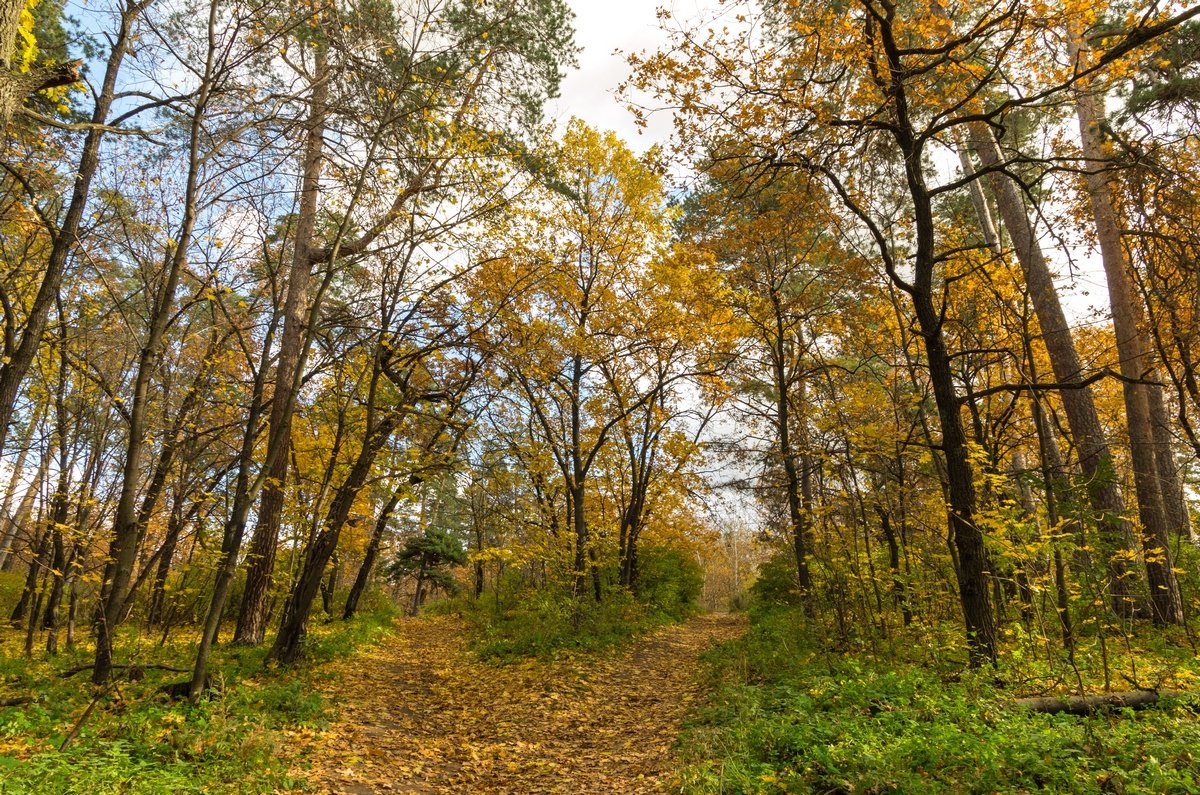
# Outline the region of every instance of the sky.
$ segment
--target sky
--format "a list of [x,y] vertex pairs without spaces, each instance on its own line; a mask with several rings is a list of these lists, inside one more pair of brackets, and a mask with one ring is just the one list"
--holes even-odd
[[630,72],[625,53],[656,49],[667,40],[657,20],[657,8],[665,6],[686,19],[695,18],[702,10],[716,8],[718,0],[568,0],[575,13],[576,43],[583,48],[578,58],[579,68],[568,73],[561,87],[560,97],[549,104],[547,114],[564,124],[575,115],[598,129],[615,131],[634,151],[643,151],[655,143],[664,141],[670,132],[670,120],[664,113],[653,118],[646,133],[640,133],[632,116],[615,96],[616,88]]

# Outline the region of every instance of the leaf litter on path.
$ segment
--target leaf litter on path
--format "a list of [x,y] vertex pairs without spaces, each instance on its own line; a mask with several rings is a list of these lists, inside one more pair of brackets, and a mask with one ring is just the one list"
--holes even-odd
[[566,793],[573,795],[618,795],[655,792],[664,785],[672,770],[671,749],[690,703],[698,695],[698,657],[705,649],[742,633],[742,617],[715,613],[658,630],[619,650],[593,655],[577,654],[497,666],[478,661],[464,648],[462,623],[447,617],[403,620],[396,634],[378,646],[338,664],[340,677],[327,695],[340,716],[309,753],[313,768],[304,772],[313,790],[323,793],[442,795]]

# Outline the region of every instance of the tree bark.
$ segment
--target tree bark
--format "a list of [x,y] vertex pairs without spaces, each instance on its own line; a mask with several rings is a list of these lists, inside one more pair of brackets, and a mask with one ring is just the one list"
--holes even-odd
[[317,48],[307,124],[300,192],[279,355],[276,367],[270,408],[267,453],[269,476],[263,489],[254,533],[249,549],[245,587],[234,640],[243,645],[257,645],[263,641],[266,628],[268,596],[274,567],[289,463],[290,437],[300,365],[307,342],[308,296],[313,264],[314,240],[324,149],[329,77],[324,45]]
[[1036,712],[1051,714],[1065,714],[1082,716],[1091,715],[1106,709],[1116,710],[1128,708],[1138,710],[1155,706],[1164,698],[1181,698],[1190,694],[1174,691],[1137,690],[1088,696],[1053,696],[1022,698],[1014,702],[1016,706]]
[[[1003,160],[999,147],[988,129],[976,125],[971,131],[971,146],[983,166],[989,169],[988,180],[1023,273],[1056,381],[1065,384],[1082,384],[1084,368],[1078,354],[1048,266],[1016,185],[1011,178],[995,170],[1001,167]],[[1090,505],[1095,510],[1106,561],[1113,610],[1119,615],[1131,615],[1130,591],[1135,574],[1123,552],[1130,549],[1131,531],[1125,515],[1126,508],[1117,482],[1113,458],[1089,386],[1062,389],[1060,395],[1086,485]]]
[[1143,333],[1141,303],[1133,288],[1121,240],[1113,193],[1105,172],[1106,162],[1099,125],[1105,120],[1102,99],[1085,84],[1078,84],[1075,96],[1088,193],[1107,282],[1121,372],[1124,377],[1123,392],[1142,536],[1143,555],[1149,581],[1154,620],[1159,624],[1179,624],[1183,622],[1182,598],[1173,568],[1165,510],[1162,497],[1151,410],[1150,385],[1136,382],[1155,378],[1155,365],[1150,347]]

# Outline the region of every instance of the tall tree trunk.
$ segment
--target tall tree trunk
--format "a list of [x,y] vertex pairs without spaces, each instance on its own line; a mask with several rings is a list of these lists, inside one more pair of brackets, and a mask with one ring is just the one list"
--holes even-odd
[[264,640],[266,627],[268,594],[274,569],[291,445],[291,426],[303,352],[309,338],[304,324],[308,318],[309,288],[313,264],[313,248],[323,160],[329,77],[324,44],[317,47],[307,126],[298,209],[284,312],[283,329],[270,406],[267,457],[270,462],[268,479],[263,489],[254,534],[249,548],[246,581],[234,642],[256,646]]
[[808,557],[811,551],[806,547],[810,531],[808,517],[803,501],[800,467],[798,463],[799,453],[795,450],[791,437],[791,409],[790,380],[788,376],[787,343],[782,306],[777,291],[773,288],[770,295],[774,314],[775,332],[771,351],[775,393],[775,431],[777,448],[783,468],[792,544],[800,590],[806,606],[811,606],[812,582],[808,564]]
[[971,663],[976,665],[997,660],[997,635],[988,592],[989,571],[983,536],[974,519],[975,500],[974,481],[961,414],[961,404],[956,392],[951,361],[943,330],[944,313],[934,302],[934,277],[938,259],[933,197],[926,183],[924,142],[913,132],[905,76],[907,67],[901,62],[890,17],[878,30],[891,75],[887,92],[895,122],[890,131],[903,158],[906,186],[910,197],[915,245],[912,254],[913,280],[909,284],[899,275],[890,245],[875,227],[876,239],[893,283],[909,295],[924,346],[931,385],[939,417],[948,486],[949,531],[958,560],[957,576]]
[[267,360],[274,339],[275,325],[271,324],[268,328],[263,346],[262,359],[257,368],[237,464],[232,505],[223,527],[221,546],[213,588],[198,647],[188,697],[194,701],[200,697],[208,682],[208,664],[211,648],[215,644],[228,596],[233,582],[248,517],[256,493],[251,481],[251,471],[261,418]]
[[[1131,613],[1130,595],[1135,573],[1128,561],[1132,533],[1125,515],[1125,506],[1116,477],[1114,461],[1089,387],[1082,385],[1084,368],[1078,354],[1048,266],[1019,192],[1011,178],[994,170],[988,173],[988,181],[1022,270],[1050,361],[1055,381],[1062,384],[1079,386],[1060,390],[1060,395],[1086,485],[1089,502],[1096,514],[1107,567],[1112,606],[1119,616]],[[998,169],[1003,161],[999,147],[987,128],[972,127],[971,145],[982,165],[989,169]]]
[[202,161],[201,146],[204,135],[203,124],[213,83],[216,52],[215,43],[216,5],[210,6],[208,28],[209,43],[204,71],[189,122],[188,164],[182,216],[174,248],[167,251],[167,268],[155,297],[149,328],[139,355],[128,419],[128,434],[122,478],[102,591],[103,610],[97,629],[96,655],[92,681],[98,685],[106,682],[112,670],[113,634],[124,616],[141,535],[137,498],[142,475],[142,458],[146,451],[151,380],[159,365],[167,329],[173,315],[176,293],[186,265],[197,213]]
[[1151,409],[1150,385],[1136,382],[1155,378],[1155,368],[1152,353],[1141,327],[1142,319],[1141,303],[1133,288],[1122,244],[1113,193],[1105,171],[1107,163],[1101,140],[1100,124],[1105,120],[1102,98],[1092,92],[1085,83],[1076,89],[1076,106],[1086,173],[1086,183],[1107,282],[1121,372],[1124,378],[1123,392],[1142,535],[1143,553],[1148,576],[1155,623],[1178,624],[1183,622],[1182,598],[1173,568],[1165,510],[1161,492]]

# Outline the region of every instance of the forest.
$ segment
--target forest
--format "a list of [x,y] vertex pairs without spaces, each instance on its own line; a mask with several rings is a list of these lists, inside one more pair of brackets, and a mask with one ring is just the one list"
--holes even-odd
[[669,123],[670,134],[652,144],[546,112],[581,53],[568,0],[0,0],[0,620],[0,792],[1200,792],[1200,622],[1200,55],[1200,7],[1168,0],[731,0],[658,11],[660,46],[626,54],[629,74],[615,92],[642,126]]

